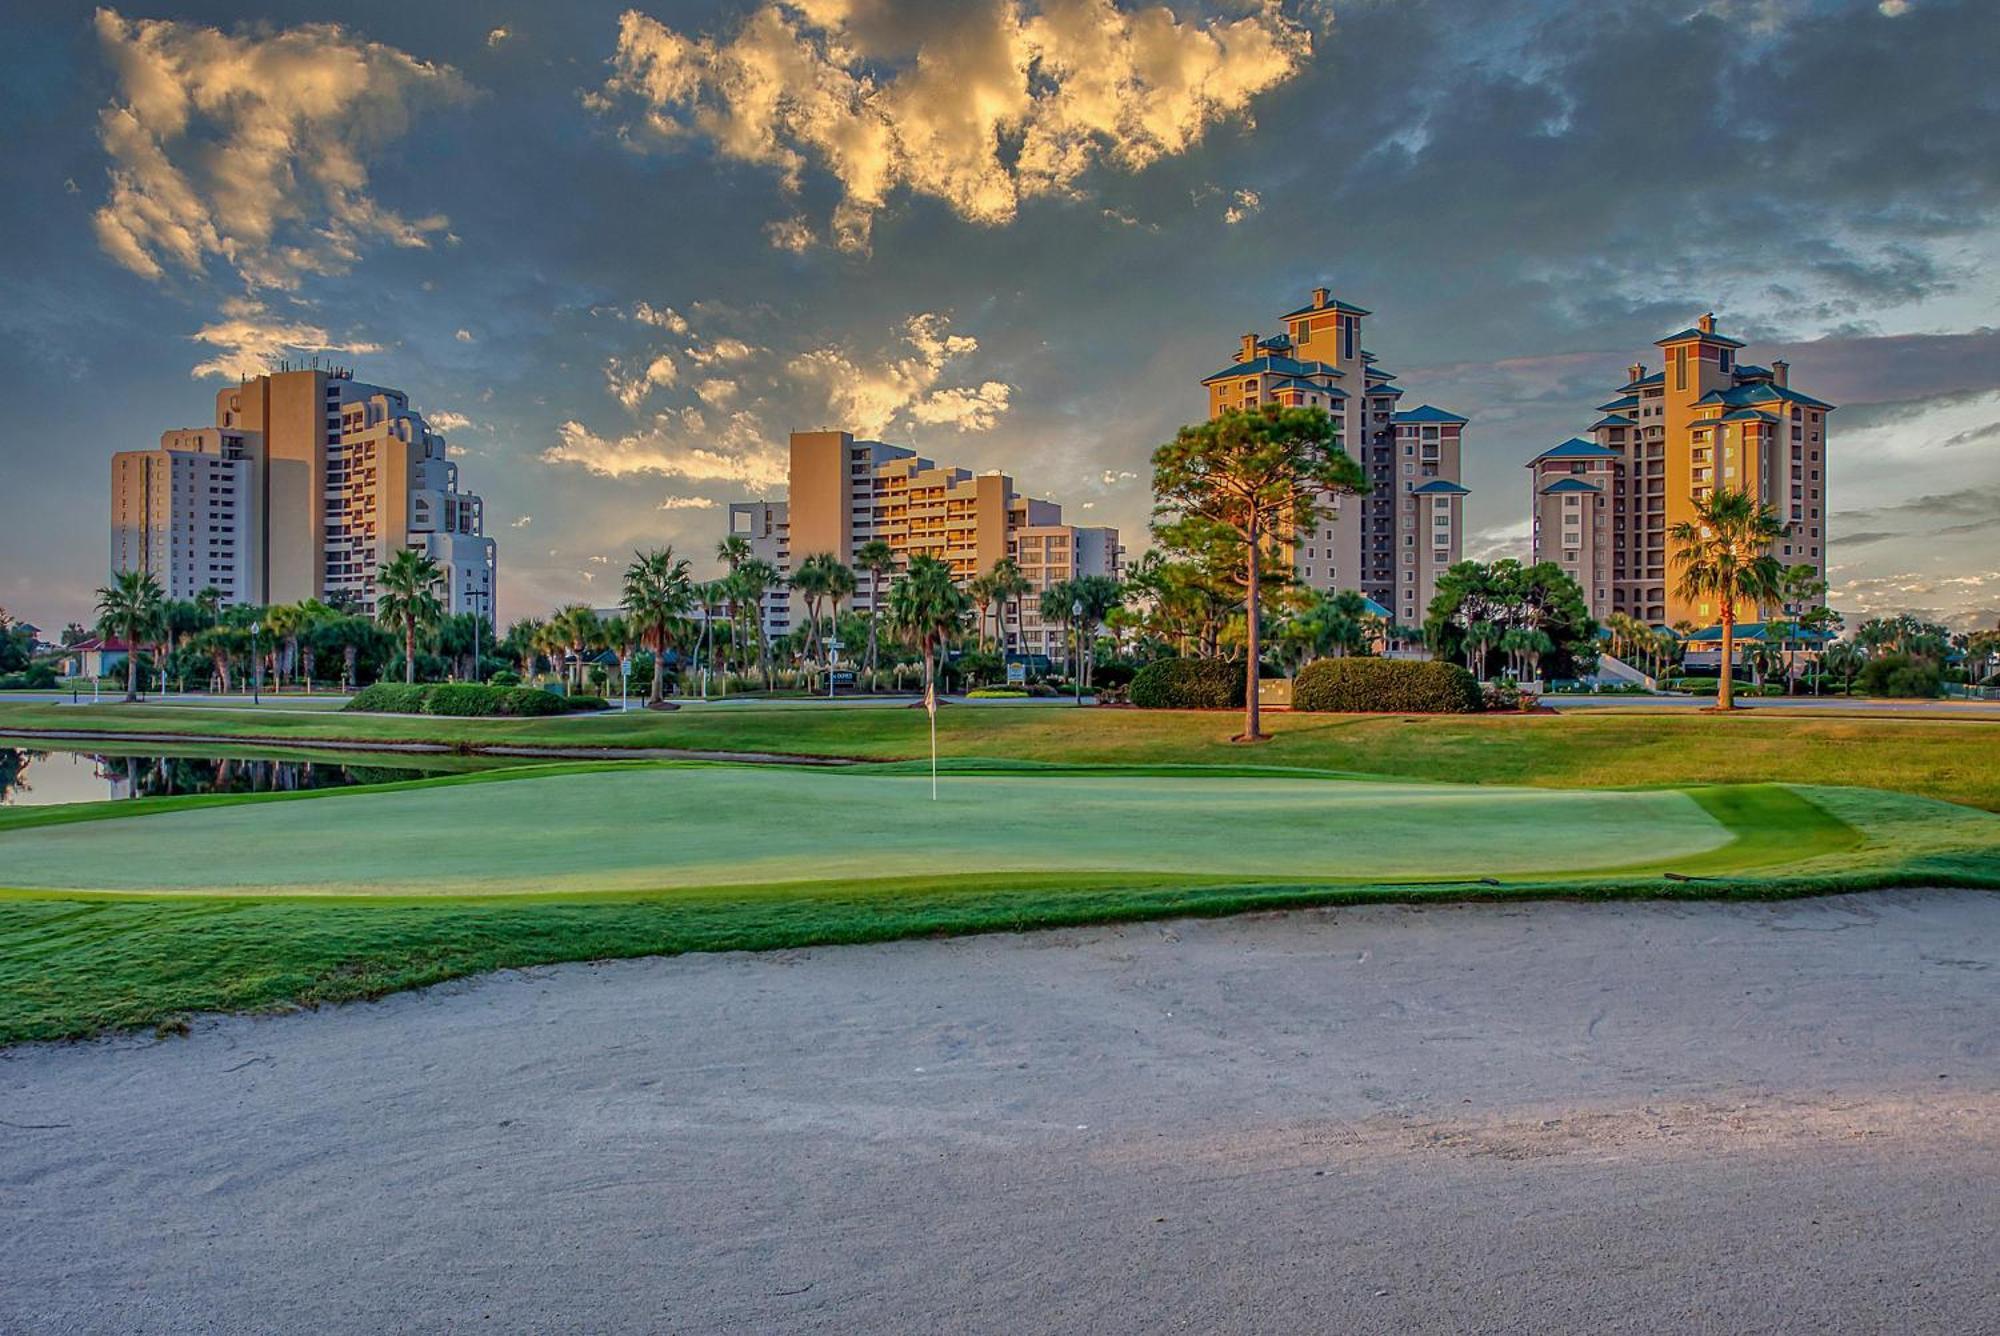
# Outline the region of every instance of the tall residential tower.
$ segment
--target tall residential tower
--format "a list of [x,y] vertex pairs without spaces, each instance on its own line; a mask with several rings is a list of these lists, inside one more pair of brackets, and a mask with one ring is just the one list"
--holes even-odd
[[1361,323],[1370,311],[1334,299],[1327,288],[1318,288],[1309,304],[1283,315],[1284,331],[1270,336],[1243,335],[1233,364],[1204,378],[1211,416],[1268,403],[1325,409],[1334,419],[1342,447],[1362,468],[1372,490],[1360,497],[1331,497],[1330,516],[1312,535],[1299,535],[1288,553],[1297,579],[1329,593],[1352,588],[1389,610],[1400,624],[1418,626],[1435,592],[1438,574],[1461,558],[1463,533],[1462,436],[1467,418],[1430,405],[1399,409],[1405,391],[1361,344]]
[[458,489],[458,465],[402,391],[355,382],[347,371],[315,368],[260,375],[217,393],[214,427],[168,431],[157,450],[119,452],[113,460],[112,568],[153,570],[171,597],[185,598],[213,586],[227,603],[259,604],[343,599],[372,612],[375,569],[404,547],[426,552],[445,572],[444,603],[449,611],[494,614],[495,542],[484,535],[482,498]]
[[1827,418],[1833,406],[1790,387],[1787,362],[1751,366],[1737,359],[1743,344],[1718,332],[1713,314],[1704,315],[1693,326],[1658,341],[1666,362],[1657,372],[1635,362],[1617,396],[1601,406],[1589,439],[1571,438],[1531,460],[1534,560],[1557,562],[1578,582],[1594,618],[1620,612],[1655,626],[1686,621],[1705,628],[1720,615],[1708,601],[1678,596],[1667,534],[1673,525],[1692,517],[1695,503],[1717,487],[1743,491],[1775,511],[1787,527],[1772,554],[1785,566],[1806,565],[1825,577]]

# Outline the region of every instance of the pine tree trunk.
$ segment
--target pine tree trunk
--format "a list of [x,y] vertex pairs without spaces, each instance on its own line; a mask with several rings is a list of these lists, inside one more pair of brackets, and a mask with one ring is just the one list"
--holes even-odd
[[1259,618],[1260,571],[1259,528],[1253,515],[1248,531],[1247,561],[1246,638],[1248,652],[1244,734],[1240,741],[1253,742],[1262,739],[1259,694],[1259,680],[1261,649]]

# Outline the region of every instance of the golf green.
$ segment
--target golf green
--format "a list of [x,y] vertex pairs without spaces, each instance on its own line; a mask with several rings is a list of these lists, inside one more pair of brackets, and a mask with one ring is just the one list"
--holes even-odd
[[1312,777],[1054,773],[947,775],[934,803],[926,776],[763,766],[650,765],[591,772],[332,794],[295,801],[210,806],[0,832],[0,882],[22,889],[241,894],[436,895],[627,891],[981,874],[1123,873],[1320,882],[1547,876],[1711,862],[1740,834],[1683,791],[1584,791],[1347,781]]

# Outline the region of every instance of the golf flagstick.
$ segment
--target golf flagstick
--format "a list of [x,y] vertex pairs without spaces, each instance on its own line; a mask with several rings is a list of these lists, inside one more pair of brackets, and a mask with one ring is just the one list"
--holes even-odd
[[937,753],[936,730],[937,701],[934,681],[927,676],[924,703],[929,719],[931,751],[931,796],[933,801],[937,801]]

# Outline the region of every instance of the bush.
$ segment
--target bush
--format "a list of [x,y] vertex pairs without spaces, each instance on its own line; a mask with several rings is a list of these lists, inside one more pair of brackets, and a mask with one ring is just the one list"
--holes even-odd
[[1454,713],[1477,711],[1481,705],[1480,688],[1468,671],[1448,662],[1358,658],[1320,659],[1301,670],[1295,681],[1292,704],[1295,710],[1329,712]]
[[423,712],[425,695],[429,688],[422,685],[408,685],[397,682],[377,682],[359,691],[343,708],[349,711],[414,714]]
[[1246,666],[1221,660],[1168,659],[1154,662],[1138,670],[1130,685],[1130,700],[1136,706],[1155,709],[1226,709],[1244,707]]
[[967,699],[1028,699],[1029,691],[1021,688],[979,687],[966,692]]
[[586,694],[575,694],[560,699],[561,707],[571,712],[601,711],[610,708],[609,701],[602,696]]
[[564,699],[535,688],[492,686],[468,683],[428,685],[406,685],[398,683],[378,683],[362,690],[344,707],[348,710],[458,717],[528,717],[557,715],[565,710]]
[[1130,663],[1118,661],[1095,664],[1091,671],[1091,681],[1094,686],[1100,688],[1120,688],[1129,686],[1136,675],[1137,669]]
[[1870,659],[1856,678],[1856,685],[1867,694],[1890,697],[1919,698],[1936,698],[1942,694],[1942,675],[1937,666],[1929,662],[1903,655],[1890,654]]
[[495,687],[519,687],[522,683],[522,679],[518,672],[511,669],[499,669],[492,673],[488,680],[489,684]]

